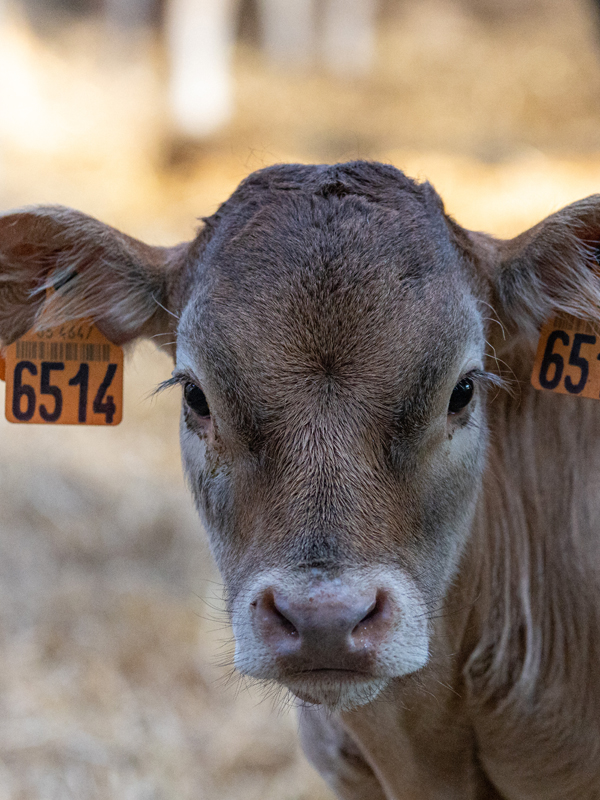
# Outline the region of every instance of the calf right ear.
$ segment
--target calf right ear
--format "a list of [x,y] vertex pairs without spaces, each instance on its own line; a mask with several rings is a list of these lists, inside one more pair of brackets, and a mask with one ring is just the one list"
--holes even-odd
[[563,312],[584,319],[600,321],[600,195],[594,195],[561,209],[515,239],[496,243],[493,273],[490,277],[495,295],[494,305],[501,320],[509,332],[525,335],[534,342],[542,325],[555,314]]
[[111,341],[121,344],[140,336],[148,336],[174,330],[176,326],[176,314],[171,304],[177,282],[186,260],[189,244],[168,248],[149,246],[77,211],[57,206],[40,206],[0,215],[0,343],[7,345],[32,328],[48,328],[74,319],[91,318]]

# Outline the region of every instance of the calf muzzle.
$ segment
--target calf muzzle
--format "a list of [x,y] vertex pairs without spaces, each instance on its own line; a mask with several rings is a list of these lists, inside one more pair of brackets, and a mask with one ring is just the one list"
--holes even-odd
[[349,671],[367,673],[375,660],[379,646],[385,641],[393,624],[393,609],[388,594],[384,589],[371,587],[359,592],[347,588],[340,588],[339,583],[323,581],[316,586],[301,593],[278,586],[264,588],[251,604],[251,612],[256,631],[264,646],[283,669],[292,672]]

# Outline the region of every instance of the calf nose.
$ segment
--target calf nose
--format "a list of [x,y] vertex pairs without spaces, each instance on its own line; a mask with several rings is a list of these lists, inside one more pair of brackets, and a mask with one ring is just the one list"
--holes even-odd
[[261,640],[276,657],[304,660],[311,668],[342,669],[359,668],[358,661],[375,650],[385,637],[390,628],[392,615],[391,606],[387,593],[383,590],[371,589],[358,593],[335,586],[322,585],[300,597],[279,588],[268,588],[251,604]]

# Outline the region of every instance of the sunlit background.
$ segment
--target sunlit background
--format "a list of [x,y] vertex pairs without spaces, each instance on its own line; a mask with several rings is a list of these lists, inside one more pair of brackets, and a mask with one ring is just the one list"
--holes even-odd
[[[585,0],[167,0],[0,0],[0,208],[43,202],[73,206],[156,245],[192,238],[199,217],[212,213],[248,172],[279,161],[329,162],[359,158],[379,159],[433,182],[460,223],[503,236],[513,235],[566,203],[600,190],[600,4]],[[171,373],[168,359],[147,343],[128,356],[124,423],[113,430],[0,425],[0,800],[324,800],[331,796],[299,755],[291,709],[230,676],[231,641],[221,610],[219,582],[182,480],[177,439],[179,392],[147,399],[154,386]]]

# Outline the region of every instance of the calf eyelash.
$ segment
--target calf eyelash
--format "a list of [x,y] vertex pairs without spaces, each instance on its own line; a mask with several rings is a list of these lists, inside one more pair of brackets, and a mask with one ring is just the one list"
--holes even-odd
[[151,394],[152,397],[159,394],[166,390],[178,385],[184,386],[183,385],[188,382],[196,383],[197,382],[186,375],[182,374],[175,374],[170,378],[158,384]]
[[464,377],[466,378],[470,378],[475,381],[477,385],[481,386],[484,390],[494,387],[498,389],[506,391],[512,394],[512,386],[510,381],[494,373],[483,370],[476,369],[468,372]]

